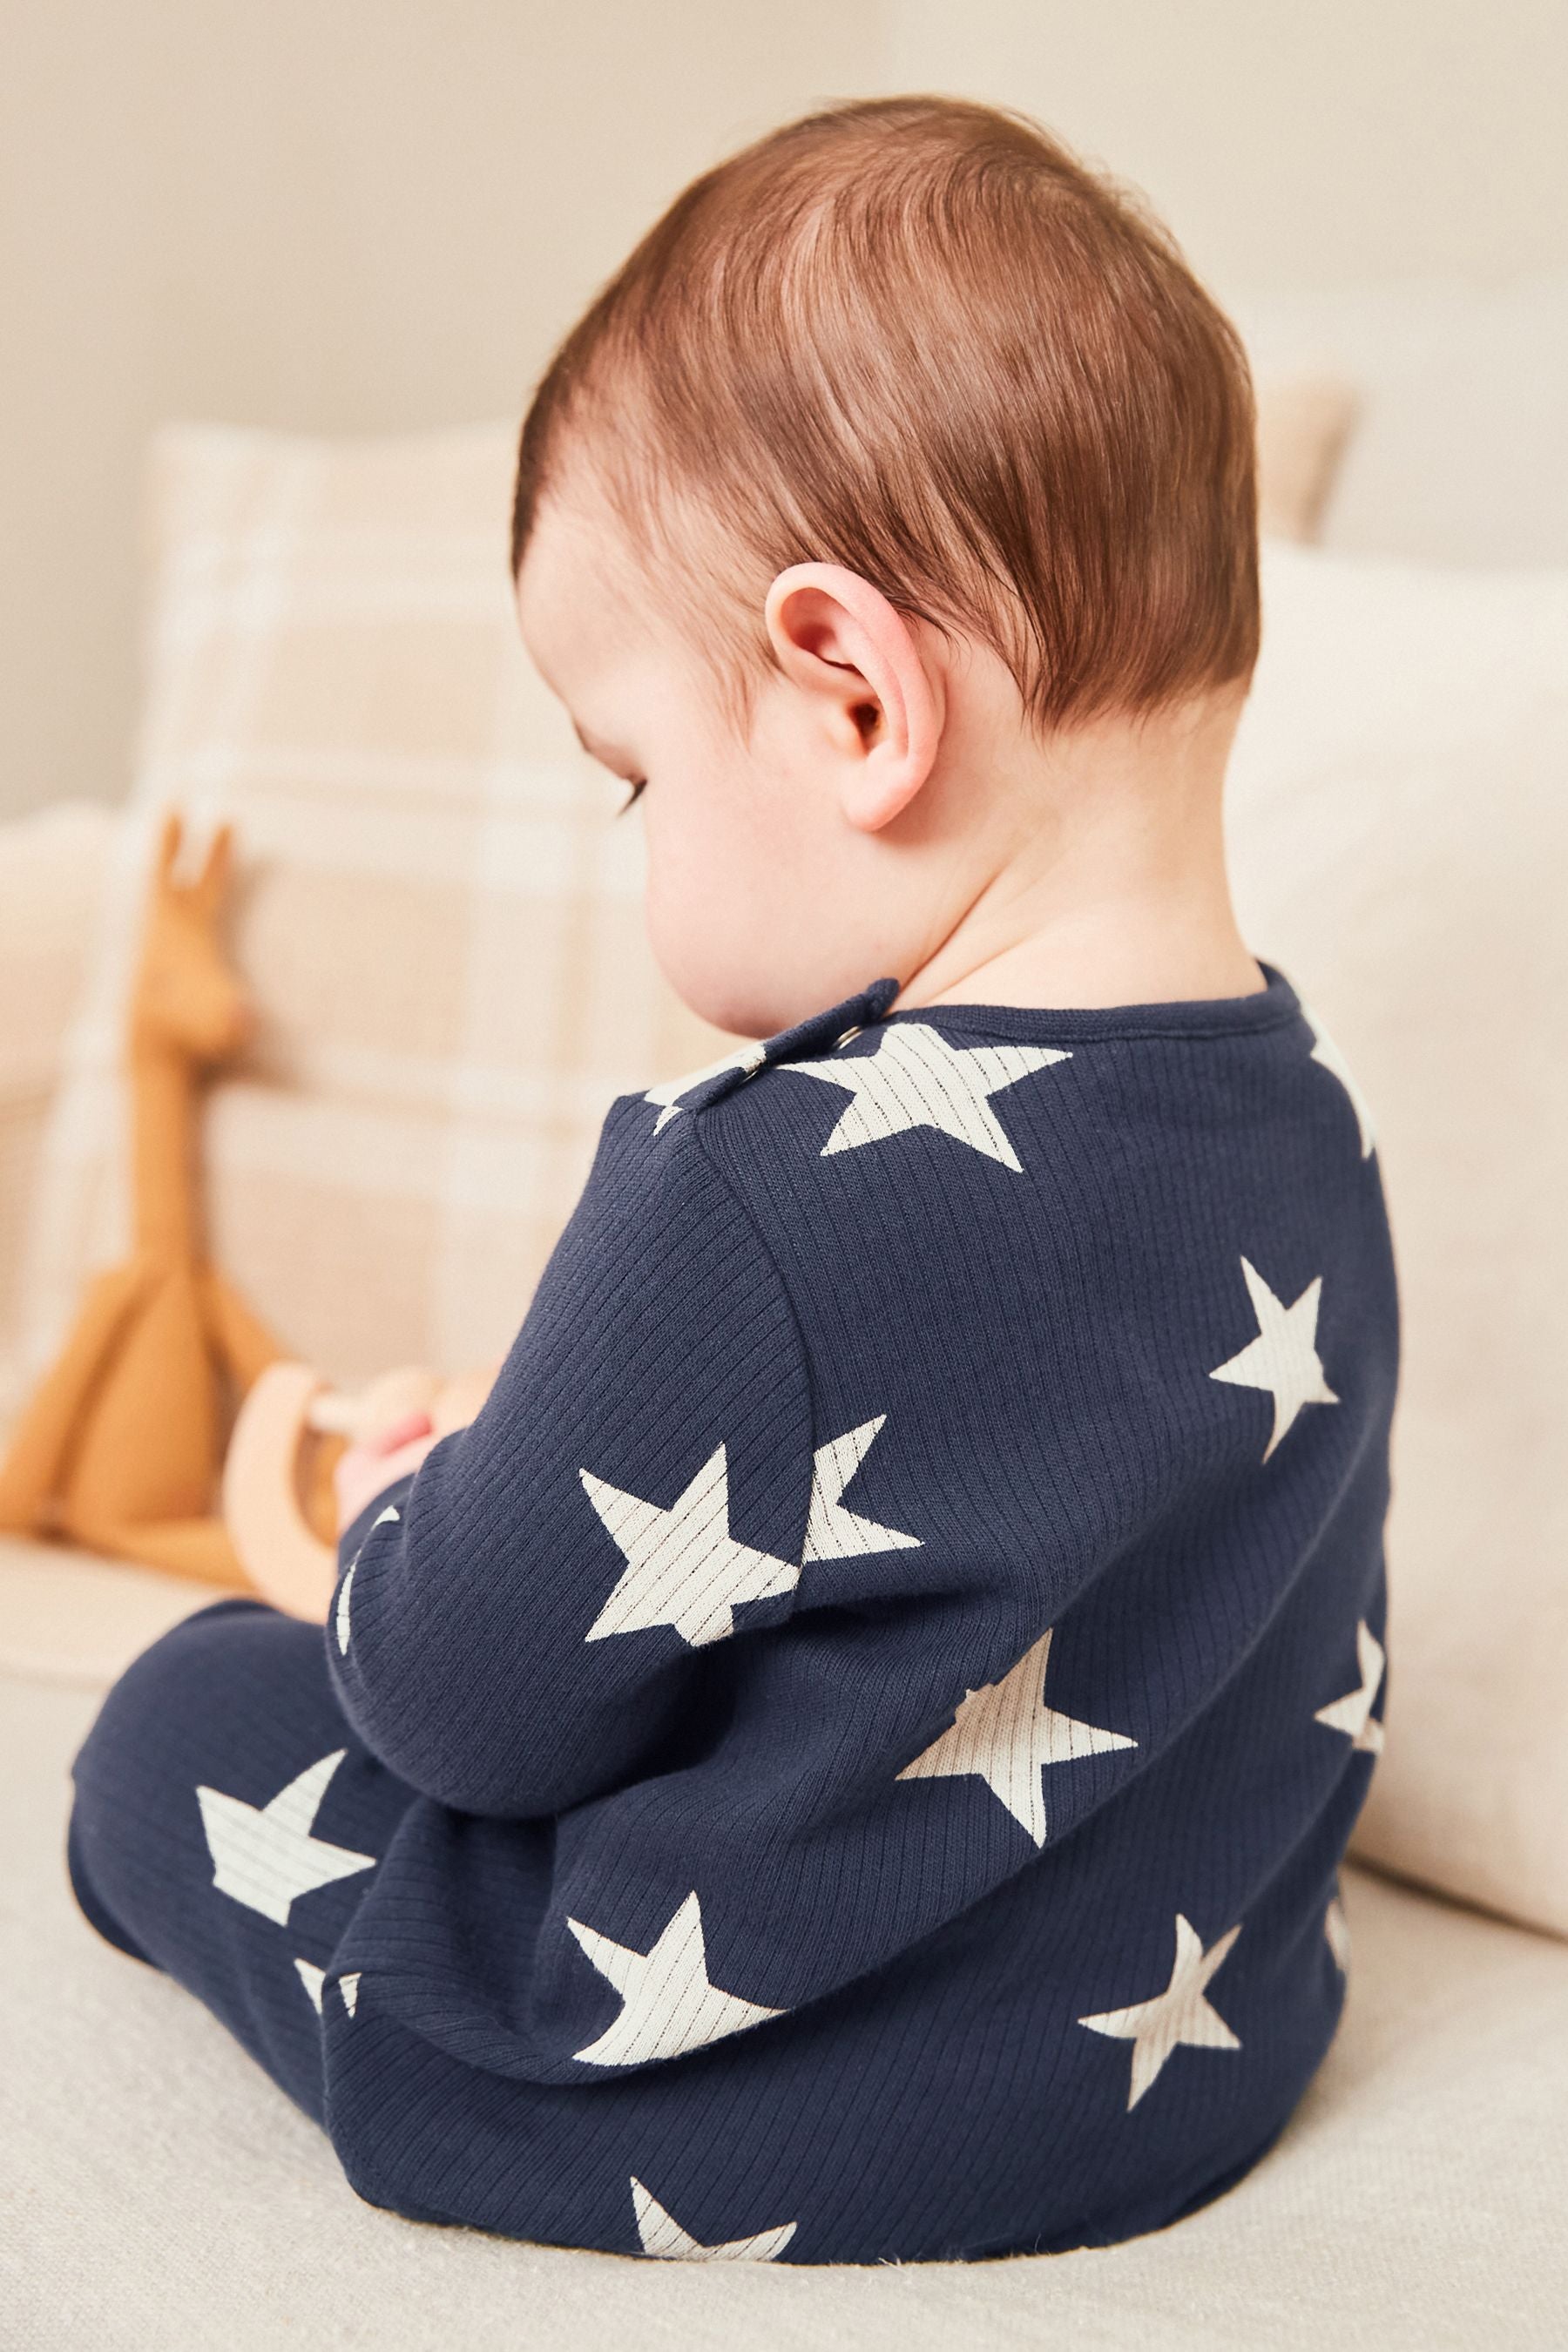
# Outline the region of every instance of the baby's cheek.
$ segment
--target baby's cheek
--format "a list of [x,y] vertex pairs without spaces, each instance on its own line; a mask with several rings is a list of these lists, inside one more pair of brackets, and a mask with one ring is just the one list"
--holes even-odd
[[690,1010],[725,1034],[749,1037],[770,1034],[792,1017],[797,1001],[812,1011],[822,1001],[816,971],[820,931],[833,927],[834,877],[813,855],[811,795],[802,792],[793,811],[788,782],[761,774],[738,758],[720,778],[690,771],[668,793],[657,776],[643,800],[647,831],[647,926],[654,955],[667,981]]
[[657,815],[649,805],[647,830],[647,917],[649,938],[662,971],[682,995],[702,983],[702,974],[716,961],[723,963],[732,951],[729,940],[756,913],[760,885],[754,865],[733,825],[715,817],[697,802],[677,808],[668,801]]

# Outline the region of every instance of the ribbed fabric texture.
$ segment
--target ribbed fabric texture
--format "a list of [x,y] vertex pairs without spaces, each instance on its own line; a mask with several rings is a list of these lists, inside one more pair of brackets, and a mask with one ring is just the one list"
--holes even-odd
[[[961,1005],[889,1013],[886,981],[698,1082],[616,1102],[586,1188],[483,1412],[347,1531],[316,1714],[242,1791],[258,1808],[331,1745],[365,1763],[387,1812],[353,1814],[354,1766],[320,1760],[314,1838],[365,1847],[321,1901],[353,1899],[328,1960],[305,1979],[321,2006],[321,2116],[360,2193],[405,2212],[552,2242],[660,2254],[857,2263],[1109,2244],[1189,2212],[1241,2177],[1282,2129],[1336,2031],[1349,1953],[1335,1875],[1381,1743],[1386,1628],[1382,1539],[1398,1332],[1389,1234],[1364,1111],[1284,978],[1228,1002],[1070,1013]],[[229,1610],[206,1623],[258,1639],[270,1612]],[[172,1966],[121,1905],[125,1938]]]

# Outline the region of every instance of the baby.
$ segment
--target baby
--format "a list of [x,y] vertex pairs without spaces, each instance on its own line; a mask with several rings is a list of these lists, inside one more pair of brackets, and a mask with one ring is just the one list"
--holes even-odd
[[242,1599],[200,1610],[130,1667],[78,1757],[68,1863],[81,1909],[108,1939],[186,1984],[328,2133],[358,2193],[405,2214],[561,2244],[679,2258],[867,2263],[1100,2246],[1164,2226],[1221,2195],[1273,2145],[1334,2037],[1349,1951],[1336,1875],[1382,1740],[1384,1517],[1397,1308],[1380,1180],[1361,1108],[1285,977],[1250,956],[1231,913],[1222,848],[1221,782],[1258,642],[1252,393],[1237,336],[1147,215],[1026,121],[965,104],[906,99],[837,109],[773,134],[689,187],[594,303],[552,363],[523,427],[512,539],[522,635],[587,749],[643,798],[653,945],[686,1003],[752,1044],[706,1072],[614,1103],[584,1192],[479,1418],[436,1444],[405,1423],[344,1463],[342,1568],[324,1632]]

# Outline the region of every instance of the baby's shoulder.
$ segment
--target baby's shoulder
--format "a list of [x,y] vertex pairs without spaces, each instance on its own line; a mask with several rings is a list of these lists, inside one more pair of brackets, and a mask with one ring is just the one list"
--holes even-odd
[[760,1223],[766,1223],[766,1205],[752,1178],[762,1168],[776,1173],[786,1169],[796,1149],[810,1150],[809,1118],[805,1116],[806,1088],[771,1084],[776,1072],[813,1069],[880,1020],[898,990],[898,981],[888,978],[771,1037],[744,1043],[703,1067],[616,1097],[609,1107],[581,1207],[601,1218],[620,1213],[657,1219],[719,1192],[731,1196]]
[[601,1264],[606,1252],[646,1275],[655,1257],[679,1267],[681,1296],[764,1297],[801,1337],[818,1388],[864,1422],[858,1369],[875,1361],[877,1398],[895,1377],[906,1391],[969,1383],[993,1440],[1005,1404],[1060,1391],[1065,1365],[1082,1409],[1114,1418],[1173,1367],[1211,1404],[1210,1377],[1296,1315],[1333,1347],[1336,1399],[1362,1363],[1367,1397],[1381,1411],[1397,1325],[1380,1185],[1363,1107],[1288,984],[1271,973],[1268,995],[1202,1003],[1062,1013],[968,1006],[890,1011],[890,981],[685,1077],[617,1098],[603,1173],[609,1197],[583,1220]]
[[790,1106],[799,1098],[789,1089],[768,1088],[764,1098],[750,1083],[782,1067],[810,1070],[825,1056],[847,1045],[869,1024],[879,1024],[899,988],[896,979],[876,980],[864,990],[766,1039],[747,1042],[702,1067],[616,1098],[605,1131],[624,1139],[657,1139],[676,1129],[672,1142],[695,1147],[700,1127],[706,1139],[713,1139],[716,1109],[747,1089],[746,1109],[759,1115],[722,1122],[731,1132],[791,1125]]
[[1067,1013],[965,1005],[891,1011],[899,983],[885,979],[771,1038],[742,1045],[704,1068],[617,1099],[611,1123],[644,1208],[721,1190],[735,1199],[764,1244],[827,1268],[876,1254],[933,1281],[942,1263],[981,1255],[999,1279],[1019,1248],[1042,1276],[1069,1259],[1078,1283],[1090,1265],[1182,1255],[1196,1225],[1211,1224],[1231,1194],[1255,1221],[1259,1197],[1298,1198],[1301,1166],[1321,1160],[1321,1180],[1308,1188],[1336,1221],[1355,1204],[1340,1198],[1365,1155],[1344,1072],[1331,1076],[1326,1053],[1289,983],[1270,971],[1267,992],[1224,1002]]
[[[619,1099],[616,1115],[627,1143],[641,1151],[662,1145],[670,1185],[721,1183],[742,1202],[765,1244],[786,1239],[808,1255],[837,1259],[898,1234],[907,1248],[936,1245],[956,1216],[971,1234],[1025,1214],[1063,1145],[1057,1106],[1038,1098],[1074,1062],[1072,1047],[889,1009],[899,983],[884,979],[772,1038],[745,1045],[699,1071]],[[1082,1114],[1070,1125],[1083,1144]]]

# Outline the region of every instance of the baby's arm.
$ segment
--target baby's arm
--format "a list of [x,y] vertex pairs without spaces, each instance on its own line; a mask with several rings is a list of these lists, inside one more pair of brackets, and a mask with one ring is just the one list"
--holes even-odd
[[417,1469],[437,1439],[429,1413],[410,1411],[368,1437],[358,1439],[342,1454],[332,1474],[340,1531],[347,1531],[374,1500]]
[[811,1406],[801,1339],[776,1273],[745,1212],[707,1159],[695,1116],[679,1113],[661,1130],[639,1097],[613,1108],[588,1184],[488,1401],[469,1428],[353,1465],[340,1578],[325,1631],[328,1660],[343,1705],[366,1745],[407,1783],[461,1811],[518,1818],[563,1811],[657,1765],[677,1730],[689,1737],[693,1703],[713,1704],[733,1636],[788,1615],[799,1570],[811,1486]]

